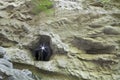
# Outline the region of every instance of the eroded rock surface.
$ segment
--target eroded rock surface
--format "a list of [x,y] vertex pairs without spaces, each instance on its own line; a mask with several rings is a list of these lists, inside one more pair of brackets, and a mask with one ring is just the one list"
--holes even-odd
[[104,54],[109,53],[107,54],[112,53],[117,53],[117,51],[119,47],[117,44],[112,41],[110,42],[109,40],[109,42],[106,40],[101,40],[103,39],[99,40],[100,39],[96,40],[91,38],[85,38],[77,37],[77,39],[76,37],[74,41],[73,39],[73,45],[77,46],[77,47],[82,49],[86,51],[86,53],[91,53],[92,54],[97,53],[101,54],[99,53]]
[[[20,79],[27,80],[35,80],[36,79],[37,80],[33,74],[32,73],[32,72],[26,69],[22,70],[14,69],[13,67],[13,63],[12,63],[8,60],[3,57],[1,57],[0,60],[0,79],[3,80],[22,80]],[[5,50],[0,50],[0,51],[5,52]],[[4,48],[3,47],[3,49],[4,49]]]
[[[35,7],[31,0],[0,0],[0,57],[0,79],[11,80],[120,80],[120,23],[120,0],[113,1],[115,0],[109,0],[112,2],[100,2],[103,0],[54,0],[54,4],[55,2],[53,14],[46,14],[40,11],[35,15],[34,9]],[[46,36],[50,37],[50,46],[53,50],[53,54],[49,61],[36,61],[34,58],[34,48],[38,45],[42,35],[46,35]]]

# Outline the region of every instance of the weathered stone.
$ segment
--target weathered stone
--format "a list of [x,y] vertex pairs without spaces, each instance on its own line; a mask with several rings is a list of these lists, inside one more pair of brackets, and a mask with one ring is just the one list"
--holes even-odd
[[109,26],[105,26],[105,29],[104,27],[103,31],[105,34],[114,35],[119,35],[120,33],[120,29],[116,27]]
[[[67,61],[65,61],[66,59],[63,58],[63,60],[57,60],[57,62],[58,64],[57,65],[58,65],[58,67],[60,67],[60,68],[66,68],[67,67]],[[64,61],[63,61],[64,60]]]
[[81,71],[80,70],[80,75],[81,75],[83,79],[89,79],[89,72]]
[[5,80],[3,79],[11,80],[23,80],[21,79],[28,80],[34,80],[34,79],[32,74],[33,73],[28,70],[23,70],[13,69],[13,64],[10,62],[4,59],[0,59],[0,79],[1,79]]
[[3,58],[6,53],[6,50],[2,47],[0,47],[0,59],[2,56]]
[[14,69],[13,71],[13,75],[9,77],[8,76],[8,80],[22,80],[20,79],[27,80],[35,80],[29,76],[27,75],[29,74],[25,74],[27,73],[20,70]]
[[[119,0],[109,0],[113,2],[105,2],[105,4],[101,4],[101,0],[95,1],[97,0],[52,0],[54,5],[54,10],[52,15],[47,15],[42,12],[38,13],[38,15],[32,15],[33,7],[37,4],[33,5],[34,1],[28,0],[0,0],[0,46],[5,47],[5,54],[0,53],[0,79],[4,80],[62,80],[119,80],[120,68],[119,60],[120,48],[119,42],[120,42],[120,26],[119,22],[120,8]],[[33,56],[31,50],[34,46],[39,45],[39,40],[41,37],[41,35],[47,35],[51,40],[50,45],[54,53],[49,61],[35,61]],[[35,76],[43,76],[40,78],[35,78]],[[14,69],[12,66],[14,64],[14,68],[18,68],[18,69]],[[105,7],[109,7],[107,11]],[[24,69],[22,70],[17,70],[20,69]],[[15,62],[13,64],[11,62]],[[48,40],[43,39],[46,41]],[[90,53],[92,54],[85,54]],[[36,44],[33,43],[36,42]]]
[[3,58],[4,59],[10,61],[12,60],[10,58],[6,53]]
[[99,53],[97,54],[102,53],[104,54],[105,53],[116,53],[117,45],[113,43],[109,43],[103,40],[104,41],[95,40],[91,38],[87,38],[77,37],[72,41],[74,43],[72,44],[76,46],[80,49],[83,49],[84,50],[88,53]]
[[3,18],[8,18],[8,13],[4,11],[0,11],[0,19]]
[[0,38],[1,38],[0,42],[0,46],[9,47],[13,45],[17,44],[17,42],[10,39],[4,31],[0,32]]
[[68,52],[68,48],[67,44],[63,43],[58,35],[52,34],[53,38],[52,36],[52,42],[53,48],[52,46],[53,50],[53,53],[57,54],[55,53],[62,54],[66,54]]
[[56,5],[55,5],[57,8],[69,10],[81,10],[82,8],[82,4],[81,6],[79,5],[81,4],[77,3],[77,1],[73,2],[75,1],[68,1],[70,0],[66,1],[62,0],[59,1],[60,0],[56,1]]
[[1,64],[12,69],[13,68],[13,64],[5,59],[0,59],[0,64]]
[[0,64],[0,70],[1,74],[2,74],[6,73],[4,74],[8,76],[13,75],[12,70],[12,69],[4,65]]
[[13,48],[15,49],[9,49],[7,50],[7,54],[11,61],[16,62],[24,63],[33,64],[33,60],[32,62],[33,59],[31,58],[31,54],[26,51],[21,50],[17,48]]
[[100,24],[90,24],[89,26],[92,28],[99,28],[104,27]]
[[90,5],[98,7],[103,7],[103,5],[99,0],[97,1],[90,4]]

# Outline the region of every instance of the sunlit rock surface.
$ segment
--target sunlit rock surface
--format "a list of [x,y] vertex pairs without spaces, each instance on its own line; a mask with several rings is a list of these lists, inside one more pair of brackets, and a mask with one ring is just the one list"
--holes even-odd
[[[120,80],[120,23],[120,0],[110,0],[110,2],[100,2],[103,0],[52,0],[54,4],[54,8],[52,10],[52,14],[48,14],[40,11],[40,13],[34,14],[35,6],[31,0],[0,0],[0,57],[0,79],[11,80]],[[36,61],[34,55],[34,47],[39,44],[39,40],[41,39],[41,35],[45,35],[50,37],[50,45],[53,51],[53,55],[51,57],[49,61]]]

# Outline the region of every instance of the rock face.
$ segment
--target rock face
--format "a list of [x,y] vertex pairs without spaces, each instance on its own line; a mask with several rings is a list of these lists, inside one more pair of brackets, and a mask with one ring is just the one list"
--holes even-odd
[[119,28],[117,28],[110,26],[106,26],[103,30],[104,33],[110,35],[120,35]]
[[[3,80],[23,80],[21,79],[26,80],[35,80],[35,76],[34,78],[32,72],[28,71],[30,70],[23,70],[13,69],[13,64],[9,61],[8,60],[1,57],[0,60],[0,79]],[[2,51],[1,49],[0,51],[5,52],[4,49],[4,47]]]
[[3,47],[0,47],[0,59],[2,56],[3,58],[6,53]]
[[[103,2],[103,0],[54,0],[54,8],[51,9],[53,14],[47,14],[43,12],[37,11],[41,13],[33,14],[36,8],[32,0],[0,0],[0,79],[5,80],[120,80],[120,23],[120,0],[110,0],[110,2]],[[49,61],[35,61],[35,55],[34,51],[36,47],[40,45],[40,44],[45,42],[49,42],[49,46],[52,50],[52,54]]]
[[100,41],[101,40],[96,40],[91,38],[87,38],[77,37],[77,39],[76,37],[74,41],[73,39],[73,45],[77,46],[79,48],[84,50],[85,51],[87,52],[85,53],[100,53],[98,54],[102,53],[100,54],[109,53],[117,53],[117,48],[120,47],[116,44],[115,43],[102,40]]

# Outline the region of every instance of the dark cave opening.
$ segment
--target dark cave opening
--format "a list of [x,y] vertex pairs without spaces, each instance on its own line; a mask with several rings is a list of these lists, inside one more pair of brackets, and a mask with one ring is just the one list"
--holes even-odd
[[40,37],[39,41],[36,45],[36,47],[35,47],[33,52],[34,54],[35,60],[38,61],[49,61],[52,55],[51,41],[51,38],[49,36],[45,35],[40,35]]

